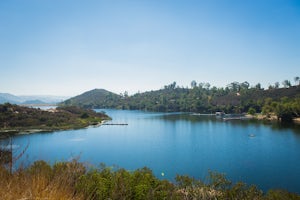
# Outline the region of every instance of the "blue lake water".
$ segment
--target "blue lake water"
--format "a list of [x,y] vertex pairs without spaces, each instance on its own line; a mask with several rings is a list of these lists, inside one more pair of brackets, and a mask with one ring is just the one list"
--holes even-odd
[[[275,125],[246,121],[222,121],[213,116],[197,116],[185,113],[155,113],[139,111],[113,110],[103,110],[113,118],[112,123],[128,123],[128,126],[103,126],[92,128],[37,134],[17,136],[13,138],[14,147],[24,148],[29,141],[29,146],[25,155],[17,162],[25,165],[41,159],[54,163],[58,161],[66,161],[79,156],[80,160],[95,165],[103,163],[109,166],[114,165],[131,170],[146,166],[153,170],[156,177],[174,180],[176,174],[184,174],[203,179],[208,175],[208,170],[224,173],[231,181],[241,181],[255,185],[264,190],[272,188],[282,188],[294,192],[300,193],[300,126],[282,127]],[[161,176],[162,171],[165,177]]]

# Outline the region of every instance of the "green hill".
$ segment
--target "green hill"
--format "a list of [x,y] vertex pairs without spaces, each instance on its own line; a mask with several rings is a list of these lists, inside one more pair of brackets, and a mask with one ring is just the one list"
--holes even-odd
[[117,101],[118,103],[121,98],[121,96],[103,89],[93,89],[95,90],[88,91],[84,93],[69,99],[65,101],[60,104],[62,106],[78,106],[86,108],[111,108],[116,107],[118,106]]
[[125,96],[117,95],[102,89],[97,89],[87,92],[63,102],[63,105],[73,105],[88,108],[112,108],[138,110],[145,110],[161,112],[176,112],[180,111],[185,112],[213,113],[218,111],[222,111],[226,113],[245,113],[249,112],[254,113],[261,113],[268,114],[269,113],[277,115],[278,118],[287,118],[282,116],[288,115],[287,119],[290,120],[295,117],[299,117],[300,113],[300,86],[291,86],[287,88],[271,88],[266,90],[262,89],[258,86],[250,88],[247,82],[240,83],[236,82],[230,84],[225,88],[212,87],[208,84],[195,85],[191,88],[178,87],[174,81],[172,84],[164,86],[164,88],[159,90],[135,94],[131,96],[123,95]]
[[223,111],[227,113],[240,113],[247,112],[250,107],[255,108],[256,112],[261,112],[264,104],[266,100],[280,101],[284,98],[291,100],[296,99],[300,94],[300,87],[296,87],[272,89],[265,90],[256,88],[239,89],[238,92],[229,88],[215,88],[217,87],[209,88],[198,87],[190,88],[180,88],[178,87],[174,88],[166,87],[163,89],[134,95],[128,98],[123,101],[124,106],[129,109],[139,109],[168,112],[177,111],[199,112],[204,113],[210,113],[218,111]]

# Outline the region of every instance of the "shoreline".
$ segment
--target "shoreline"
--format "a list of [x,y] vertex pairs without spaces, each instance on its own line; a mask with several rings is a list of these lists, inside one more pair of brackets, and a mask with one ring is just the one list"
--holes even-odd
[[272,114],[273,115],[266,115],[258,113],[254,115],[249,115],[251,116],[255,119],[259,120],[268,121],[278,121],[278,120],[277,116]]
[[293,121],[294,123],[299,124],[300,124],[300,117],[296,118],[294,118]]
[[1,130],[0,128],[0,139],[5,139],[11,137],[9,136],[26,135],[37,133],[49,133],[57,131],[75,130],[87,128],[95,128],[101,126],[109,120],[101,120],[103,121],[96,123],[98,124],[90,124],[86,126],[80,127],[76,127],[76,126],[68,128],[25,128],[20,128],[20,127],[13,129],[9,129]]
[[[282,123],[275,114],[265,115],[266,114],[257,113],[253,115],[245,113],[241,114],[233,114],[235,113],[229,114],[220,115],[214,114],[207,114],[197,113],[193,113],[190,115],[197,116],[216,116],[216,117],[224,120],[225,121],[234,120],[238,120],[253,119],[258,121],[273,122],[277,122]],[[291,123],[296,124],[300,124],[300,117],[297,117],[292,119]],[[239,115],[237,116],[234,115]],[[230,117],[231,116],[233,117]]]
[[[277,116],[273,114],[268,116],[268,115],[259,114],[251,115],[247,114],[246,116],[248,115],[253,117],[251,118],[261,121],[277,122],[281,122],[281,120],[279,120]],[[296,124],[300,124],[300,117],[295,117],[297,118],[293,118],[291,122],[292,123]]]
[[49,132],[69,130],[82,129],[91,126],[100,126],[104,120],[108,120],[112,118],[102,113],[97,113],[92,110],[88,110],[76,107],[63,107],[54,109],[44,110],[33,108],[24,107],[16,105],[9,104],[3,105],[0,104],[0,116],[3,120],[0,124],[0,138],[6,138],[15,135],[23,135],[36,133]]

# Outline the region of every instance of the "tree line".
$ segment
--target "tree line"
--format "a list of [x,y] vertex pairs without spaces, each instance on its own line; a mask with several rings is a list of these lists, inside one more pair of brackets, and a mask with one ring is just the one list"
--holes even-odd
[[[98,95],[95,90],[71,99],[64,102],[67,105],[76,105],[87,108],[110,108],[153,111],[162,112],[187,112],[210,113],[220,112],[231,113],[256,113],[273,114],[277,115],[278,119],[284,121],[291,121],[292,118],[299,117],[299,104],[300,92],[299,77],[295,77],[295,85],[292,86],[288,80],[283,80],[281,88],[278,81],[267,89],[262,88],[260,82],[251,87],[248,81],[240,82],[232,82],[225,87],[212,87],[210,83],[198,83],[195,81],[191,81],[190,87],[180,87],[174,82],[164,86],[160,90],[138,93],[131,96],[126,92],[124,94],[118,95],[111,93],[106,93],[106,95]],[[101,96],[101,98],[93,98],[93,96]]]
[[176,87],[176,82],[167,85],[161,90],[137,94],[130,97],[124,97],[121,101],[122,109],[134,109],[155,111],[162,112],[172,112],[177,111],[207,113],[221,112],[230,113],[251,113],[249,114],[261,113],[268,115],[275,114],[279,120],[286,121],[290,121],[295,117],[300,117],[300,86],[291,86],[283,84],[284,88],[279,88],[278,83],[266,90],[263,89],[259,83],[252,87],[250,85],[247,81],[241,83],[237,82],[233,82],[229,84],[224,88],[211,87],[209,83],[203,83],[197,84],[196,81],[191,81],[191,88]]

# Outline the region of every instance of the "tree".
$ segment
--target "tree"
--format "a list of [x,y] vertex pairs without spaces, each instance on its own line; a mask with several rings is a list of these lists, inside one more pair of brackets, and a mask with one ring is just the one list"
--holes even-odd
[[300,79],[297,75],[295,78],[294,76],[295,85],[297,85],[297,81],[299,86],[300,84]]
[[191,88],[195,88],[197,85],[197,83],[194,79],[191,83]]
[[259,90],[262,89],[261,86],[260,82],[259,84],[258,82],[255,86],[255,88]]
[[288,88],[292,85],[291,84],[289,80],[284,80],[282,83],[284,87],[284,88]]
[[293,114],[288,103],[279,103],[276,108],[275,112],[277,116],[277,118],[283,122],[291,122],[293,118]]
[[239,92],[240,88],[240,83],[238,82],[234,82],[230,83],[227,87],[232,91],[235,92]]
[[210,84],[210,83],[206,83],[205,86],[208,91],[211,85]]
[[241,88],[247,90],[249,88],[250,84],[246,81],[240,84]]
[[129,96],[127,91],[124,92],[124,97],[127,98],[129,97],[127,96]]
[[199,88],[202,89],[205,84],[205,83],[202,82],[198,84]]
[[176,85],[176,84],[175,80],[170,86],[171,86],[171,89],[175,89]]
[[175,80],[174,82],[166,86],[163,87],[166,89],[175,89],[176,85],[176,84]]
[[275,88],[274,86],[270,85],[269,85],[268,89],[271,90]]
[[279,82],[275,82],[275,89],[278,89],[280,84]]
[[253,115],[257,112],[256,111],[254,108],[250,107],[248,111],[248,114]]
[[89,116],[85,111],[81,116],[82,120],[83,119],[89,118]]

